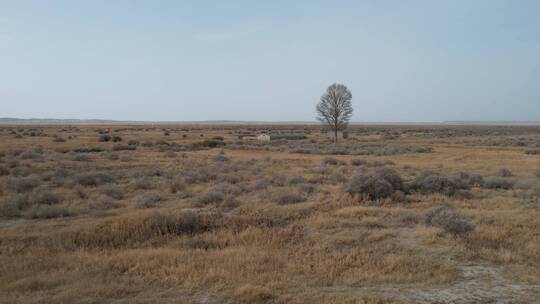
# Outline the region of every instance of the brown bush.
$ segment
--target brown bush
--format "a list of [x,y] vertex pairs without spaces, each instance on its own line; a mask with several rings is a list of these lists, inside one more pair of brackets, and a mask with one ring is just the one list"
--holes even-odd
[[426,210],[423,215],[423,221],[426,225],[430,225],[439,227],[444,229],[445,231],[454,235],[466,234],[474,229],[474,225],[457,210],[456,208],[445,202],[437,204],[436,205]]

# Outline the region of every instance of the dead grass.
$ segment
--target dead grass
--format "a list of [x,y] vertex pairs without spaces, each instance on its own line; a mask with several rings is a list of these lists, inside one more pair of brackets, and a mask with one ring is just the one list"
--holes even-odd
[[[455,284],[463,280],[460,265],[485,265],[502,268],[512,282],[540,283],[540,243],[538,155],[524,155],[525,147],[464,145],[464,138],[447,139],[447,133],[437,129],[363,129],[351,134],[351,147],[363,146],[352,141],[372,142],[378,140],[377,148],[386,151],[383,156],[324,155],[241,149],[246,143],[229,148],[240,128],[168,126],[163,128],[111,126],[70,128],[43,127],[38,130],[13,130],[22,137],[16,140],[6,127],[0,139],[0,303],[409,303],[416,303],[397,296],[400,290],[426,289]],[[389,195],[370,197],[362,189],[355,198],[345,192],[353,177],[381,171],[377,177],[393,188]],[[425,222],[425,213],[440,201],[448,201],[457,224],[471,223],[470,229],[454,233],[446,228],[444,221]],[[307,139],[316,141],[315,148],[327,144],[325,134],[311,129]],[[391,149],[397,147],[433,147],[430,153],[418,153],[412,148],[402,155]],[[494,136],[487,130],[457,130],[452,134]],[[110,132],[121,138],[126,145],[97,139]],[[50,136],[30,136],[31,132]],[[50,138],[66,138],[61,142]],[[72,161],[87,158],[92,161]],[[390,149],[384,145],[391,140]]]

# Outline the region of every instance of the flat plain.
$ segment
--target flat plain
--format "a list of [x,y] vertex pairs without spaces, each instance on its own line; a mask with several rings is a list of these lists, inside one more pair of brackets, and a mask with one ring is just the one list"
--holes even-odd
[[[440,303],[540,303],[540,126],[350,126],[348,138],[334,144],[330,135],[318,126],[208,125],[77,125],[69,126],[0,126],[0,303]],[[282,135],[282,139],[261,142],[252,136],[266,132]],[[301,135],[287,140],[290,134]]]

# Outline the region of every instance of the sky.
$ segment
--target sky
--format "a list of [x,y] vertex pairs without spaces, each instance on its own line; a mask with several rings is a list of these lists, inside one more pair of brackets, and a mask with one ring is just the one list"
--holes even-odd
[[81,0],[51,1],[0,0],[0,117],[191,121],[206,120],[281,121],[315,121],[315,107],[326,87],[333,83],[344,83],[352,91],[354,112],[352,122],[514,121],[540,121],[540,0],[470,0],[293,1],[165,1]]

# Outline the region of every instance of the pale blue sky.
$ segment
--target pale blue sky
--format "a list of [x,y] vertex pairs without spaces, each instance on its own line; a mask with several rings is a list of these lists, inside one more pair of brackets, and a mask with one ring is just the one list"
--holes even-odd
[[298,121],[315,120],[315,104],[327,86],[334,82],[345,83],[353,93],[354,121],[540,120],[540,0],[438,1],[434,0],[356,1],[55,1],[0,0],[0,117],[96,118],[130,120],[231,120]]

